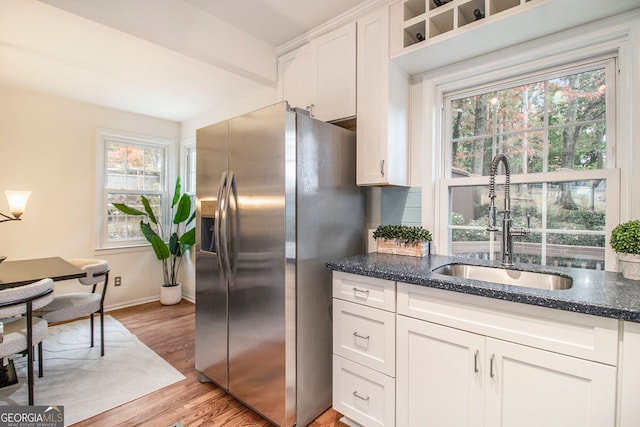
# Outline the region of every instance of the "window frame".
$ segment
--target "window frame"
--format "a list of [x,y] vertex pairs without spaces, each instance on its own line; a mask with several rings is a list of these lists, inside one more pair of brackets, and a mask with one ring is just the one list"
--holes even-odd
[[[97,240],[96,245],[98,250],[105,249],[116,249],[145,247],[151,245],[143,238],[121,241],[110,241],[108,234],[108,194],[113,192],[132,194],[157,194],[161,196],[162,214],[164,221],[163,227],[168,227],[169,208],[167,202],[173,189],[170,183],[175,182],[175,167],[173,163],[175,142],[169,139],[132,133],[118,130],[99,128],[97,132],[97,158],[96,199],[97,203],[96,210],[96,232]],[[109,142],[120,143],[145,147],[162,149],[164,153],[163,164],[163,177],[162,182],[163,190],[148,190],[142,191],[123,189],[114,189],[106,187],[107,180],[106,149]]]
[[[572,69],[581,63],[592,63],[600,59],[613,58],[617,61],[615,70],[616,78],[613,90],[608,90],[609,96],[615,95],[614,103],[609,102],[608,108],[615,108],[609,115],[607,124],[611,142],[607,148],[607,166],[611,174],[607,179],[616,180],[618,188],[612,195],[617,201],[608,205],[605,247],[605,270],[616,271],[615,254],[608,245],[611,227],[629,216],[633,201],[628,186],[633,173],[632,166],[631,133],[632,109],[629,103],[635,98],[630,91],[634,86],[631,77],[634,73],[630,59],[632,55],[632,46],[629,23],[622,20],[611,25],[600,25],[596,28],[587,26],[483,56],[482,60],[473,59],[416,76],[412,80],[421,84],[421,93],[416,97],[424,103],[413,111],[423,119],[423,125],[412,132],[419,138],[424,138],[426,142],[422,157],[423,211],[422,224],[434,230],[434,247],[440,253],[447,253],[449,245],[448,238],[448,193],[444,184],[447,157],[446,150],[451,150],[444,142],[443,133],[448,130],[444,123],[444,95],[456,91],[463,92],[475,87],[502,80],[508,85],[522,77],[555,67]],[[559,182],[555,174],[553,182]]]
[[191,163],[191,156],[196,150],[196,141],[195,136],[182,140],[180,149],[181,153],[180,160],[181,158],[180,171],[182,178],[182,183],[183,191],[194,199],[196,194],[195,181],[195,174],[197,173],[196,169],[196,165]]

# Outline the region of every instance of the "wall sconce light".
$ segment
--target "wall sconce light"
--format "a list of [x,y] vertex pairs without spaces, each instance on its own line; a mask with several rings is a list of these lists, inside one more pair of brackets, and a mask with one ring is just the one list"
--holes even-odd
[[11,215],[7,215],[1,212],[0,211],[0,215],[6,219],[0,219],[0,222],[12,221],[16,220],[20,220],[22,215],[25,211],[27,202],[29,197],[31,193],[30,191],[18,191],[6,190],[5,192],[8,202]]

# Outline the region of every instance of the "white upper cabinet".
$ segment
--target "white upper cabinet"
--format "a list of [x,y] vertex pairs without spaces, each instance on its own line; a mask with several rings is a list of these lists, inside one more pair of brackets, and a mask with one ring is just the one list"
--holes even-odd
[[306,109],[310,107],[313,102],[313,96],[311,88],[311,72],[312,68],[311,61],[311,46],[307,44],[278,58],[278,77],[279,91],[282,100],[287,100],[290,106]]
[[409,76],[389,61],[390,51],[390,9],[400,5],[396,4],[389,7],[384,7],[360,18],[357,23],[357,185],[390,185],[405,186],[409,185],[408,155],[408,143]]
[[339,29],[313,40],[311,44],[314,58],[312,75],[315,86],[315,105],[311,111],[314,116],[320,120],[327,121],[356,116],[356,28],[355,23],[351,23]]
[[280,57],[278,63],[278,77],[279,87],[282,99],[288,101],[291,106],[307,109],[313,117],[323,121],[331,121],[356,116],[356,27],[354,22],[314,39],[309,43]]

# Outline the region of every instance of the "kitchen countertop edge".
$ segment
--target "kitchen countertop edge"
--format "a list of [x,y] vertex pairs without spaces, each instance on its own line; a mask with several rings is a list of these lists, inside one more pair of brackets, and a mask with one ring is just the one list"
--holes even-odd
[[431,270],[448,263],[461,262],[499,267],[495,262],[437,255],[432,255],[422,258],[374,253],[364,254],[326,263],[326,267],[331,270],[456,292],[567,311],[617,319],[640,323],[640,283],[624,279],[617,273],[578,269],[515,265],[514,269],[568,274],[574,278],[573,288],[566,290],[548,290],[498,284],[435,274]]

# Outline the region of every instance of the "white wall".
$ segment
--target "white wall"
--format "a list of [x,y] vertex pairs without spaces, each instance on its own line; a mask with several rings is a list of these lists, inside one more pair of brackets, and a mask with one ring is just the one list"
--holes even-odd
[[275,88],[266,87],[261,91],[249,97],[242,98],[222,108],[209,111],[186,121],[182,122],[181,137],[182,140],[195,137],[197,129],[209,125],[267,106],[279,101],[279,96]]
[[[95,257],[107,259],[111,266],[111,276],[122,276],[122,286],[109,288],[106,304],[111,307],[126,305],[158,299],[162,276],[161,267],[150,249],[96,251],[95,225],[96,129],[102,127],[170,139],[179,142],[181,124],[173,122],[95,106],[57,97],[10,87],[0,86],[0,191],[11,189],[32,191],[23,220],[0,224],[0,253],[12,260],[56,256],[65,258],[80,257]],[[66,292],[82,288],[76,281],[56,283],[56,292]],[[0,193],[0,212],[8,212],[6,198]]]

